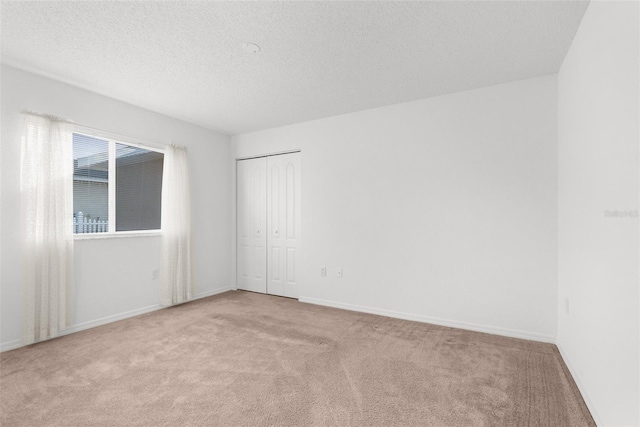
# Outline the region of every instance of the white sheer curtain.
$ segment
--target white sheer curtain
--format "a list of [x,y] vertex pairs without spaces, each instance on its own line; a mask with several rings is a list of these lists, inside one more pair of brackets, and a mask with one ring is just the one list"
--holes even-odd
[[192,299],[195,289],[192,274],[191,226],[191,210],[189,174],[186,148],[170,145],[165,152],[164,159],[162,189],[161,225],[162,231],[162,254],[160,274],[160,304],[167,306],[183,302]]
[[27,344],[57,336],[59,331],[66,327],[70,318],[70,301],[73,277],[73,233],[72,229],[73,207],[72,179],[73,175],[72,144],[72,132],[69,124],[52,118],[23,113],[23,130],[21,144],[21,197],[22,219],[22,271],[23,299],[22,324],[23,342]]

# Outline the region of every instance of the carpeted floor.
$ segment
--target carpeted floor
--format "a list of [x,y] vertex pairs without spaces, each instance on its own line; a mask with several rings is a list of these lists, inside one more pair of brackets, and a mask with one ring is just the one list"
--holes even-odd
[[322,425],[345,426],[594,426],[593,422],[554,345],[545,344],[299,303],[294,300],[239,291],[230,292],[0,354],[1,426],[211,426]]

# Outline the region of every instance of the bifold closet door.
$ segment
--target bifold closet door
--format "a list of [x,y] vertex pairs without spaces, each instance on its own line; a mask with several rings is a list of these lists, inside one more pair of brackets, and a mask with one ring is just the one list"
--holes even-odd
[[295,298],[299,296],[300,231],[300,193],[300,153],[285,154],[237,161],[237,288],[245,290]]
[[271,156],[267,158],[267,227],[268,231],[267,244],[267,293],[275,295],[298,298],[299,294],[299,265],[300,261],[299,250],[300,234],[301,230],[300,221],[300,156],[300,152],[280,155]]
[[237,288],[262,293],[267,293],[267,283],[266,279],[267,267],[267,205],[266,201],[267,183],[267,158],[262,158],[237,161]]

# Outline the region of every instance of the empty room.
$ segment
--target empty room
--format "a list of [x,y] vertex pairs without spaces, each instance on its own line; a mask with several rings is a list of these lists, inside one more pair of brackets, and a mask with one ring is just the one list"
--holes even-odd
[[640,83],[639,1],[12,1],[2,0],[0,95],[0,426],[548,426],[640,427]]

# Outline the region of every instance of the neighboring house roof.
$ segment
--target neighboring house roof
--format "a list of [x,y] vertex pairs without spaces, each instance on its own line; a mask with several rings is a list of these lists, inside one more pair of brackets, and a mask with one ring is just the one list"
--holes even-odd
[[[74,181],[108,182],[108,164],[104,154],[98,154],[74,159]],[[163,157],[162,153],[153,152],[149,151],[141,152],[137,149],[132,147],[127,147],[124,149],[118,149],[117,154],[117,161],[119,166],[129,165],[155,161],[162,161]]]

